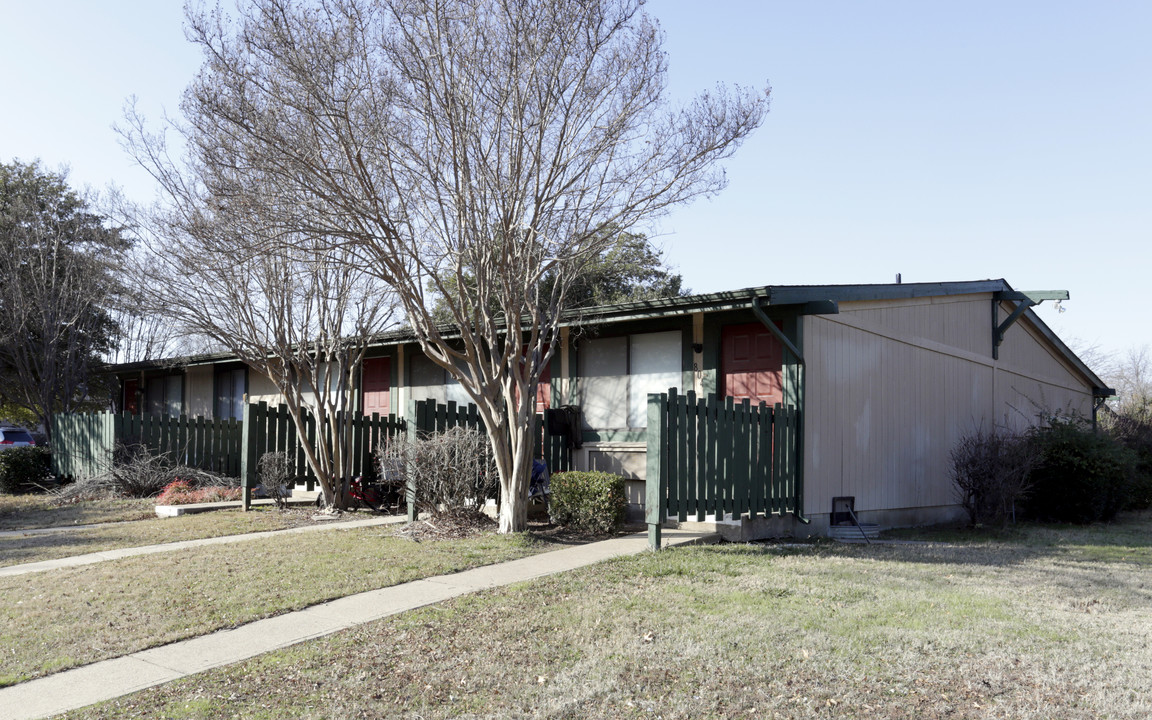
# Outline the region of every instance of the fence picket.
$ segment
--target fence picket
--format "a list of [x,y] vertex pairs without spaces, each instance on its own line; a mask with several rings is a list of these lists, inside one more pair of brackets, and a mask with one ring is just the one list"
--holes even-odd
[[[736,403],[732,397],[719,398],[712,394],[706,398],[696,398],[694,391],[681,396],[673,389],[666,394],[650,396],[649,413],[657,413],[649,420],[648,445],[649,459],[648,496],[658,493],[669,516],[674,515],[682,520],[691,515],[701,521],[710,513],[719,520],[730,512],[734,518],[800,512],[802,487],[800,468],[801,437],[798,410],[778,403],[773,408],[761,401],[754,406],[746,399]],[[653,452],[660,452],[660,458],[653,458]]]

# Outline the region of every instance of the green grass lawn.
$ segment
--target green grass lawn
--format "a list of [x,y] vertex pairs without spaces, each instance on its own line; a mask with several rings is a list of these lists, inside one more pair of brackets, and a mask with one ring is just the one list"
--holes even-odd
[[1032,527],[1017,530],[1012,538],[895,545],[730,545],[684,548],[617,560],[561,575],[459,598],[73,713],[68,718],[210,718],[481,717],[514,718],[1148,718],[1152,712],[1152,517],[1141,515],[1104,528]]
[[216,545],[103,562],[99,564],[0,579],[0,686],[52,672],[231,627],[350,594],[516,558],[550,549],[554,546],[526,535],[498,536],[491,532],[460,540],[416,543],[393,535],[389,526],[266,537],[235,545]]

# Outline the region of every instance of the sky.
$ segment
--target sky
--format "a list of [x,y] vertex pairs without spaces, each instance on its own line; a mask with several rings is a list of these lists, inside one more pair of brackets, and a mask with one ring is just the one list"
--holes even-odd
[[[1152,292],[1152,28],[1152,1],[835,0],[778,2],[650,0],[647,9],[661,23],[670,64],[669,97],[681,103],[719,83],[771,88],[771,109],[763,125],[725,165],[730,186],[716,197],[674,210],[649,230],[694,293],[765,285],[875,283],[955,281],[1005,278],[1016,290],[1069,290],[1060,312],[1048,301],[1036,311],[1067,343],[1111,355],[1152,343],[1152,324],[1144,311]],[[181,93],[200,65],[199,52],[184,39],[180,1],[0,0],[0,161],[40,159],[47,168],[69,167],[71,184],[99,191],[114,183],[130,198],[149,201],[156,191],[150,177],[123,152],[113,129],[131,96],[156,128],[163,114],[178,115]]]

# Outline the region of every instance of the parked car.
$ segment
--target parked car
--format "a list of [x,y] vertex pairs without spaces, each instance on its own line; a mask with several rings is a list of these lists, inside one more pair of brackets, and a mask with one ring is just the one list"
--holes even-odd
[[20,427],[8,425],[0,425],[0,451],[15,447],[34,446],[37,444],[32,435],[27,429]]

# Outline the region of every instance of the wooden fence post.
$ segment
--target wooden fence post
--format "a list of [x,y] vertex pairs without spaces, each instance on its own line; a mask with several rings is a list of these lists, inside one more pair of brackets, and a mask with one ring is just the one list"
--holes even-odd
[[241,435],[241,465],[240,469],[242,496],[242,507],[244,511],[250,510],[251,500],[252,480],[254,479],[257,460],[256,434],[254,426],[255,416],[255,406],[245,401],[243,412],[243,421]]
[[648,422],[646,435],[647,453],[645,513],[648,530],[649,549],[659,550],[661,546],[661,531],[665,515],[666,477],[664,473],[665,469],[667,424],[667,395],[657,394],[648,394],[647,417]]

